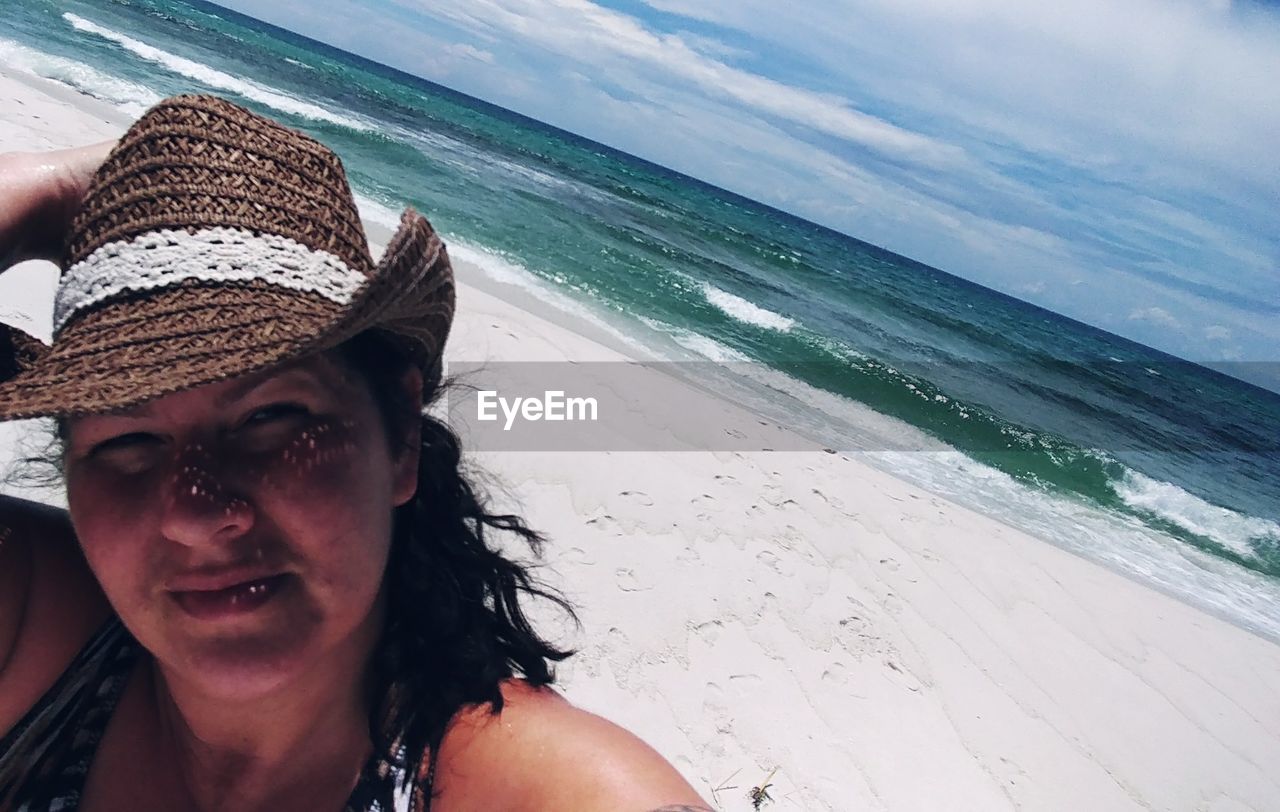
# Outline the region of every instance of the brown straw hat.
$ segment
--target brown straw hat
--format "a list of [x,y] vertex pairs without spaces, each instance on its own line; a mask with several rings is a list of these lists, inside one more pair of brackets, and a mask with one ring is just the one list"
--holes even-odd
[[374,264],[340,159],[319,142],[229,102],[209,96],[177,96],[158,103],[130,128],[96,173],[66,240],[55,307],[52,347],[0,324],[0,420],[108,412],[123,409],[162,395],[256,371],[336,345],[368,329],[380,330],[412,355],[432,380],[439,375],[442,350],[451,325],[455,298],[453,274],[444,245],[424,217],[408,208],[380,261]]

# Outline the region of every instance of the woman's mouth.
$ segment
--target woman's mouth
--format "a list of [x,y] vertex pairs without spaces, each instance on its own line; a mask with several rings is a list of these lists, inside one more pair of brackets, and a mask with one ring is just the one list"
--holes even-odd
[[221,589],[176,591],[171,593],[178,604],[188,615],[201,620],[211,620],[243,616],[260,609],[272,600],[286,584],[289,574],[281,574],[239,583]]

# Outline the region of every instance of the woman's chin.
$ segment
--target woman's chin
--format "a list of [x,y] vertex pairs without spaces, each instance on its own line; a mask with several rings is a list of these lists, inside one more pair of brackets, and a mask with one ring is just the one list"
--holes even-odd
[[[152,653],[167,681],[176,681],[200,694],[225,701],[246,701],[266,696],[313,679],[326,679],[343,672],[351,661],[361,661],[375,644],[380,620],[375,597],[348,595],[345,608],[364,607],[362,611],[331,613],[321,608],[331,603],[315,599],[297,576],[287,576],[258,593],[239,596],[168,594],[139,613],[120,613],[141,644]],[[128,623],[130,614],[141,623]]]
[[270,694],[305,676],[325,658],[326,642],[326,623],[294,596],[281,595],[261,606],[245,611],[193,613],[182,610],[170,613],[155,646],[145,639],[141,641],[156,657],[167,679],[177,679],[204,694],[227,700],[245,700]]
[[184,641],[156,655],[167,680],[178,680],[208,696],[226,700],[250,700],[275,693],[305,676],[320,658],[319,647],[302,629],[287,634],[266,632],[231,634]]

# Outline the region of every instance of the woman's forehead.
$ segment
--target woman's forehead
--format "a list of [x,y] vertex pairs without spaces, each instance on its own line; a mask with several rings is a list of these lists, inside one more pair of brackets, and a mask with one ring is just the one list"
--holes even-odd
[[326,352],[291,361],[275,368],[244,375],[191,391],[211,398],[216,405],[232,405],[261,388],[274,385],[315,387],[339,390],[346,389],[350,384],[349,371]]

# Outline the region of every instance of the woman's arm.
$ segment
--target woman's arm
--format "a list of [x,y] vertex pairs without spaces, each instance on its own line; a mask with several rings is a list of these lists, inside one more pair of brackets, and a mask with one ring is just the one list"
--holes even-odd
[[[107,614],[106,602],[83,560],[65,511],[0,495],[0,735],[7,731],[43,692]],[[95,172],[115,142],[104,142],[84,147],[40,153],[0,153],[0,270],[27,259],[57,260],[62,251],[65,234]]]
[[94,173],[116,142],[108,141],[83,147],[39,153],[0,153],[0,270],[27,259],[44,259],[56,261],[61,251],[66,232]]
[[92,634],[110,615],[110,608],[81,553],[66,512],[45,505],[0,495],[0,598],[0,736],[7,732],[50,686]]
[[29,539],[16,518],[23,510],[21,502],[0,495],[0,684],[13,653],[16,641],[25,615],[30,589],[32,558]]

